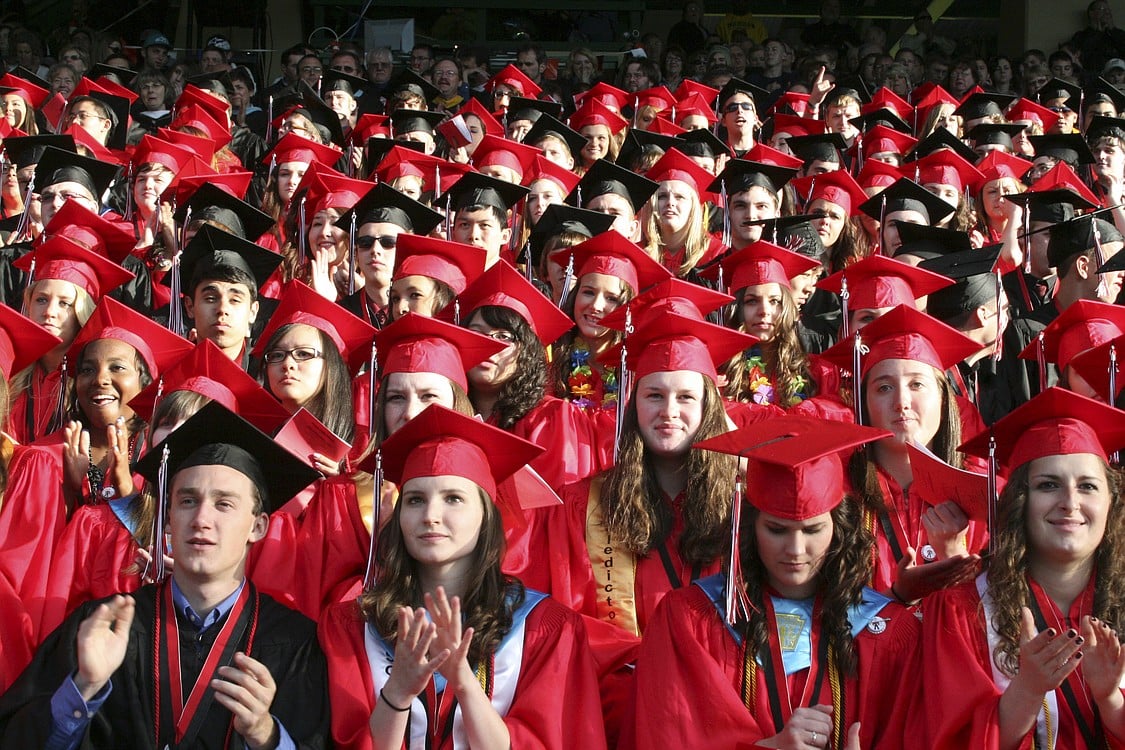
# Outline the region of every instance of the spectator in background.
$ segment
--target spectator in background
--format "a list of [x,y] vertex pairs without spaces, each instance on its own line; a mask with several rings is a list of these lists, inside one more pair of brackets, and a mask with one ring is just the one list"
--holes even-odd
[[142,40],[142,68],[151,68],[162,71],[167,69],[169,58],[169,54],[172,49],[172,44],[166,35],[159,31],[154,30],[146,34]]
[[1051,76],[1049,69],[1044,65],[1036,65],[1027,68],[1023,78],[1024,91],[1024,95],[1028,98],[1034,99],[1039,91],[1047,82]]
[[680,46],[689,56],[705,49],[711,34],[709,30],[704,26],[704,11],[702,3],[697,0],[688,0],[684,6],[681,20],[671,27],[668,36],[668,46]]
[[436,105],[439,110],[455,113],[464,101],[464,97],[462,89],[462,72],[459,62],[451,57],[443,56],[436,60],[431,71],[433,82],[439,93],[432,103]]
[[747,58],[744,46],[747,42],[733,43],[729,46],[730,56],[730,67],[735,77],[744,79],[747,73]]
[[621,77],[618,86],[629,93],[635,93],[659,85],[660,81],[660,74],[656,64],[647,58],[633,58],[628,61],[623,68]]
[[840,0],[822,0],[820,7],[820,14],[817,21],[804,27],[801,33],[801,42],[810,47],[829,47],[841,51],[848,45],[857,45],[858,37],[853,27],[840,19],[841,10],[840,5]]
[[641,39],[641,48],[645,50],[646,57],[654,61],[659,61],[663,53],[664,43],[663,39],[657,34],[649,32],[644,34]]
[[727,46],[721,45],[712,45],[708,51],[708,68],[723,67],[731,67],[731,59],[730,50]]
[[1121,88],[1122,84],[1125,84],[1125,61],[1120,58],[1113,58],[1106,63],[1102,70],[1102,76],[1108,82],[1116,87]]
[[935,56],[927,62],[926,73],[926,80],[942,86],[946,86],[948,82],[950,67],[948,59],[941,56]]
[[911,50],[903,48],[899,50],[895,57],[895,62],[903,65],[906,67],[912,87],[919,85],[925,79],[925,67],[922,59],[918,54]]
[[727,43],[744,38],[762,44],[767,37],[768,33],[763,23],[755,18],[751,12],[749,0],[732,0],[730,11],[721,19],[717,27],[716,32],[722,42]]
[[49,68],[47,80],[50,85],[50,95],[61,93],[65,98],[69,98],[81,76],[69,63],[59,62]]
[[262,101],[266,100],[270,96],[276,96],[286,89],[295,85],[299,77],[298,70],[298,64],[302,57],[314,51],[303,44],[298,44],[285,49],[281,54],[281,75],[273,80],[262,93]]
[[749,81],[772,93],[784,91],[794,82],[794,75],[785,69],[786,48],[782,41],[778,39],[770,39],[764,43],[765,53],[765,69],[760,73],[755,73],[749,77]]
[[298,75],[300,80],[302,80],[315,90],[318,88],[323,72],[323,65],[319,57],[314,54],[308,54],[299,59],[298,65]]
[[1007,57],[1002,55],[992,59],[990,63],[991,79],[992,84],[990,91],[995,93],[1017,95],[1017,90],[1012,61]]
[[517,51],[515,66],[538,86],[542,87],[543,75],[546,68],[547,60],[546,52],[542,46],[532,43],[523,43]]
[[1087,6],[1087,27],[1077,32],[1071,37],[1070,44],[1079,53],[1083,67],[1090,71],[1101,70],[1111,58],[1125,58],[1125,31],[1115,27],[1111,8],[1107,0],[1095,0]]
[[39,35],[27,29],[20,29],[12,32],[11,37],[12,55],[7,59],[14,60],[15,65],[21,66],[31,71],[41,78],[45,78],[49,68],[41,62],[44,54],[44,48],[42,40]]
[[200,59],[200,67],[202,72],[216,74],[228,71],[232,68],[230,62],[232,54],[231,42],[226,38],[216,34],[209,39],[203,49]]
[[748,76],[754,73],[761,73],[765,68],[765,48],[759,44],[747,42],[747,74]]
[[927,10],[923,9],[917,13],[914,19],[914,32],[904,35],[900,42],[901,47],[911,50],[924,57],[928,57],[932,50],[948,57],[953,55],[956,49],[956,43],[952,40],[936,33],[933,18]]
[[968,59],[960,59],[953,66],[949,73],[948,92],[958,99],[962,99],[978,82],[972,61]]
[[[88,51],[77,46],[71,45],[60,48],[57,58],[58,62],[69,65],[79,76],[85,75],[91,67],[90,56]],[[50,80],[50,74],[47,79]]]
[[256,82],[249,68],[242,66],[234,66],[230,71],[232,86],[229,96],[232,107],[231,117],[234,122],[247,128],[261,137],[265,137],[268,125],[266,113],[259,107],[254,104],[254,98],[256,91]]
[[[364,72],[362,55],[353,49],[341,49],[334,53],[330,60],[329,67],[334,70],[353,76],[362,77]],[[361,92],[356,92],[357,96]]]
[[428,44],[415,44],[411,51],[408,66],[416,73],[421,76],[428,78],[428,74],[434,63],[434,56],[433,47]]
[[1067,52],[1060,50],[1051,54],[1048,59],[1048,67],[1052,76],[1056,77],[1069,83],[1078,83],[1079,70],[1075,64],[1073,57]]
[[669,90],[675,91],[683,81],[685,76],[686,55],[683,49],[677,46],[668,46],[665,50],[661,65],[662,79]]

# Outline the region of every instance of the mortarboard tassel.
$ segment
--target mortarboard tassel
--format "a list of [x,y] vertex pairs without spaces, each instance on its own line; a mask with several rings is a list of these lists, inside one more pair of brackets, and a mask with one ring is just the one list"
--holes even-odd
[[163,581],[166,575],[164,556],[166,546],[164,541],[166,521],[166,500],[169,487],[168,478],[168,463],[170,452],[169,446],[165,445],[162,451],[160,465],[158,471],[157,492],[155,513],[153,518],[151,560],[152,571],[149,577],[152,581],[158,583]]
[[[1023,225],[1023,235],[1022,239],[1024,243],[1023,251],[1024,255],[1023,272],[1029,274],[1031,273],[1032,266],[1030,254],[1030,244],[1027,238],[1030,233],[1030,203],[1024,209],[1022,213]],[[1031,310],[1030,303],[1027,308]]]
[[355,294],[356,260],[356,235],[357,231],[356,214],[353,210],[349,228],[349,243],[348,266],[349,271],[348,288],[348,296]]
[[[1091,224],[1094,241],[1096,263],[1099,270],[1105,262],[1105,258],[1101,240],[1101,236],[1096,219],[1091,219]],[[1108,292],[1108,286],[1105,280],[1104,274],[1099,274],[1099,280],[1096,293],[1099,298],[1104,298]]]
[[732,229],[730,216],[729,195],[725,179],[720,182],[720,194],[721,204],[724,210],[721,242],[724,247],[730,247],[732,243]]
[[848,286],[846,274],[841,277],[841,315],[842,335],[845,339],[850,336],[850,317],[849,308],[850,292]]
[[299,236],[298,240],[300,255],[301,259],[308,256],[307,240],[307,224],[305,212],[305,208],[307,199],[307,191],[302,196],[300,201],[298,222],[299,224]]
[[375,466],[373,474],[373,489],[374,497],[370,541],[363,582],[363,592],[372,590],[376,581],[376,563],[378,551],[379,520],[384,472],[382,464],[381,449],[376,449],[375,456]]
[[134,205],[135,201],[132,195],[133,181],[133,161],[130,159],[126,167],[126,183],[130,188],[126,191],[127,197],[125,211],[124,220],[128,222],[132,222],[134,217]]
[[628,372],[627,347],[628,337],[635,331],[632,322],[632,312],[630,308],[626,308],[625,314],[624,335],[621,348],[617,377],[617,386],[616,416],[614,450],[614,458],[615,464],[618,458],[625,414],[625,407],[628,394],[629,382]]
[[461,313],[460,302],[459,298],[455,297],[453,301],[453,321],[454,325],[461,325]]
[[862,133],[856,139],[856,163],[854,167],[854,173],[857,177],[861,170],[864,160],[864,135],[867,133]]
[[69,386],[69,382],[67,360],[65,354],[60,364],[60,380],[58,396],[47,430],[48,434],[57,430],[64,426],[66,422],[66,396]]
[[30,297],[30,291],[35,282],[36,260],[33,258],[30,263],[29,269],[27,275],[26,289],[28,293],[24,295],[24,299],[21,308],[21,314],[27,317],[28,313],[27,305]]
[[869,348],[863,343],[860,330],[854,333],[854,343],[852,357],[852,386],[853,406],[856,425],[862,425],[862,403],[861,364],[862,356],[868,353]]
[[996,445],[995,437],[990,435],[989,440],[987,470],[988,516],[989,546],[990,554],[994,554],[997,524],[998,496]]
[[373,441],[377,432],[376,417],[376,412],[378,381],[377,346],[373,341],[368,366],[369,391],[368,398],[369,440]]
[[185,214],[184,222],[179,232],[173,233],[179,246],[172,248],[171,268],[169,273],[170,300],[169,305],[168,330],[179,336],[183,336],[186,329],[181,298],[182,288],[181,263],[182,236],[191,220],[192,210],[190,204]]
[[453,241],[452,233],[454,217],[452,214],[451,205],[452,196],[447,193],[445,196],[445,239],[448,241]]
[[[880,229],[880,239],[885,238],[886,202],[885,194],[881,194],[879,221]],[[880,242],[879,252],[881,255],[888,256],[888,252],[884,242]]]
[[[1108,380],[1109,390],[1107,399],[1107,403],[1112,406],[1116,403],[1117,357],[1115,344],[1110,344],[1109,351]],[[1115,451],[1110,457],[1110,463],[1116,465],[1120,463],[1120,451]]]
[[570,292],[575,280],[575,271],[573,254],[570,254],[564,274],[560,295],[556,305],[562,308]]
[[35,174],[33,170],[24,199],[24,206],[20,218],[13,236],[12,243],[21,242],[30,239],[30,212],[33,194],[35,186]]
[[[997,338],[995,344],[995,349],[992,356],[994,362],[1000,362],[1003,354],[1003,333],[1007,325],[1006,314],[1000,304],[1003,287],[1001,272],[997,269],[994,273],[996,282],[995,289],[995,297],[997,305],[998,327]],[[979,403],[975,399],[973,403]]]
[[274,98],[272,94],[267,97],[267,117],[266,140],[267,146],[272,145],[275,131],[272,125],[273,120],[274,102]]
[[752,606],[745,592],[740,555],[740,538],[743,498],[742,481],[736,476],[732,499],[731,536],[731,553],[726,589],[726,623],[732,626],[741,620],[748,620]]
[[1040,331],[1037,336],[1037,341],[1036,356],[1038,368],[1039,392],[1042,393],[1047,387],[1047,364],[1045,354],[1045,336],[1043,331]]
[[524,271],[525,277],[529,282],[533,281],[535,276],[533,264],[534,260],[530,239],[524,244],[523,254],[525,261],[525,266]]

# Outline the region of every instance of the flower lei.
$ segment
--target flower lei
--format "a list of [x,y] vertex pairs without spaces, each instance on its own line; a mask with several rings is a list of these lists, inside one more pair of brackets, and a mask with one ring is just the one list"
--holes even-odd
[[[748,390],[750,395],[750,401],[759,404],[774,404],[778,397],[777,389],[767,373],[767,368],[763,360],[760,346],[755,346],[747,350],[745,362],[747,373]],[[790,407],[800,403],[808,397],[805,391],[807,379],[799,375],[794,380],[794,394],[788,398],[784,406]]]
[[588,343],[581,339],[577,339],[570,357],[570,373],[567,379],[568,389],[571,401],[583,409],[598,408],[615,408],[618,394],[618,385],[615,368],[606,366],[600,371],[590,365],[591,354]]

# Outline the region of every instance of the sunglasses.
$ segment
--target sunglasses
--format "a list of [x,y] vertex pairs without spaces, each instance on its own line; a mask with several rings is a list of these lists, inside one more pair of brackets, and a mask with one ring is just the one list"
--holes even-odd
[[356,238],[357,248],[367,250],[373,248],[377,241],[383,249],[392,249],[396,247],[397,241],[396,237],[388,235],[382,235],[378,236],[364,236]]
[[740,111],[754,111],[755,105],[750,102],[733,102],[725,106],[724,111],[728,113],[734,113]]

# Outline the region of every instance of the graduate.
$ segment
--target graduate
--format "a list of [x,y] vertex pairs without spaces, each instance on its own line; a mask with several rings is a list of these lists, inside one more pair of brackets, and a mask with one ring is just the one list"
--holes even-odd
[[213,402],[146,455],[137,469],[155,484],[168,472],[167,530],[175,566],[170,578],[136,592],[84,605],[42,644],[32,664],[0,700],[0,744],[11,747],[161,748],[169,746],[325,747],[329,714],[324,658],[316,641],[313,623],[261,594],[245,580],[246,550],[266,533],[268,512],[312,480],[316,473],[251,426]]
[[377,582],[358,599],[334,607],[320,624],[320,638],[328,656],[333,714],[332,739],[339,748],[441,748],[480,747],[605,748],[594,668],[581,618],[549,598],[501,572],[503,545],[497,485],[541,451],[536,445],[434,404],[382,445],[389,478],[402,489],[392,519],[380,532]]
[[872,539],[855,503],[849,501],[841,457],[850,449],[886,434],[879,430],[786,415],[705,441],[697,447],[748,458],[745,507],[730,572],[709,576],[668,594],[657,608],[644,635],[634,681],[634,701],[619,748],[744,747],[867,749],[911,747],[904,736],[915,694],[902,676],[917,670],[920,623],[910,612],[866,586],[870,571]]
[[[1068,391],[1052,387],[994,425],[997,462],[1007,470],[1008,482],[999,497],[987,570],[977,578],[927,599],[923,629],[923,680],[929,734],[927,748],[1119,748],[1125,746],[1125,696],[1121,689],[1125,660],[1118,637],[1123,625],[1120,604],[1122,517],[1120,475],[1108,457],[1125,445],[1120,411]],[[962,446],[966,452],[981,456],[989,454],[989,435],[983,435]]]

